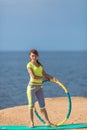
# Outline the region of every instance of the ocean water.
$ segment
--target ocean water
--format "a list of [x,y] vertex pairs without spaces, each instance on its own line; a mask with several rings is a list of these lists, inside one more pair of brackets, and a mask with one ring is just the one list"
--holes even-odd
[[[39,52],[40,56],[39,57],[40,62],[42,63],[46,72],[54,76],[60,80],[68,89],[71,96],[74,96],[87,97],[87,53],[86,51],[82,52],[56,52],[58,51],[47,52],[43,51],[45,52]],[[27,71],[26,66],[29,61],[28,53],[27,51],[25,52],[0,52],[0,109],[2,109],[6,108],[20,105],[24,105],[28,103],[27,98],[26,92],[28,83],[29,81],[29,75]],[[66,96],[62,89],[56,85],[55,84],[47,83],[43,85],[43,88],[45,97],[55,97]]]

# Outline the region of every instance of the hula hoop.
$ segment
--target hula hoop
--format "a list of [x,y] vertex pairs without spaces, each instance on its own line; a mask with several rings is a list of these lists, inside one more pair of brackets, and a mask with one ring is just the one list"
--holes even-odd
[[[57,84],[63,89],[67,96],[68,100],[68,111],[64,119],[64,120],[59,123],[58,123],[54,126],[59,126],[65,123],[70,116],[71,112],[72,105],[71,102],[71,98],[67,88],[60,82],[58,81],[53,83],[56,83]],[[44,124],[46,124],[46,122],[42,119],[34,107],[34,112],[38,119]],[[41,83],[43,83],[47,81],[48,81],[50,80],[45,80]],[[49,82],[53,82],[52,80]]]

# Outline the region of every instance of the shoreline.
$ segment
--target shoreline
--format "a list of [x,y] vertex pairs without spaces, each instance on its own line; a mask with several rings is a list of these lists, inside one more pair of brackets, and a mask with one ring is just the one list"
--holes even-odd
[[[20,125],[29,126],[29,122],[30,122],[29,120],[28,105],[23,105],[25,106],[17,106],[13,107],[0,110],[0,125]],[[60,123],[65,117],[67,113],[68,108],[67,97],[58,97],[56,98],[45,98],[47,112],[50,120],[52,122],[55,124]],[[66,124],[84,123],[87,123],[87,98],[83,97],[71,97],[72,103],[72,107],[71,114],[69,118],[66,122]],[[34,121],[36,126],[39,125],[43,125],[36,117],[35,115],[34,117]],[[41,115],[39,107],[37,102],[36,102],[35,106],[38,112]]]

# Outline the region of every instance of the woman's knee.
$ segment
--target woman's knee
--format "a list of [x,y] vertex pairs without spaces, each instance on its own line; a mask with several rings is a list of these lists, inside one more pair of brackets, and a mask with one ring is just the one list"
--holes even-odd
[[45,107],[41,107],[43,108],[40,108],[41,113],[43,113],[45,111]]

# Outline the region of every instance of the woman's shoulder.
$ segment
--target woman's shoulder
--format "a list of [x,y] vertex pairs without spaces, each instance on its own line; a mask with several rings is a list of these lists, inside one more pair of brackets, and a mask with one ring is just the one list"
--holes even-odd
[[30,67],[32,67],[32,63],[30,62],[28,63],[27,64],[27,69]]
[[30,63],[27,63],[27,69],[30,68],[34,69],[32,68],[37,67],[42,67],[43,69],[43,66],[41,62],[40,61],[40,65],[38,66],[34,65],[32,62],[28,62]]

